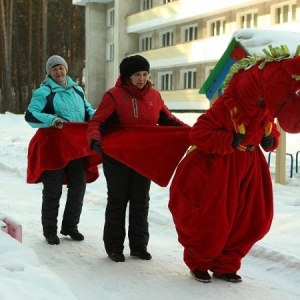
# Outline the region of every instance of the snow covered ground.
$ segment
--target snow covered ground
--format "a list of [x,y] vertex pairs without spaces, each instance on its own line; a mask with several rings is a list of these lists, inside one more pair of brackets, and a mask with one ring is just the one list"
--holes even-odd
[[[300,299],[300,174],[294,173],[293,178],[289,178],[289,166],[287,166],[287,185],[274,184],[275,206],[275,215],[272,227],[268,235],[258,243],[253,248],[243,261],[239,273],[244,281],[239,284],[233,284],[215,279],[209,284],[200,283],[192,279],[182,259],[182,248],[178,241],[171,215],[168,209],[168,187],[162,188],[153,184],[151,190],[151,199],[149,215],[150,235],[149,250],[153,257],[152,261],[142,261],[130,257],[127,241],[124,253],[126,257],[126,263],[116,263],[107,258],[103,245],[102,236],[106,196],[105,180],[100,166],[100,178],[95,182],[88,185],[79,229],[85,236],[85,240],[81,242],[73,241],[66,237],[61,236],[61,244],[53,246],[47,244],[43,237],[40,220],[42,185],[26,185],[26,167],[27,145],[35,131],[24,120],[24,116],[7,113],[0,116],[0,212],[20,222],[23,228],[23,239],[22,244],[0,230],[0,300],[69,300],[73,299],[86,300],[154,300],[225,299],[262,300]],[[300,150],[300,135],[287,135],[287,152],[295,154]],[[191,125],[195,122],[198,114],[187,113],[175,115]],[[61,200],[61,214],[64,206],[65,190]],[[274,166],[271,162],[271,171],[274,178]]]

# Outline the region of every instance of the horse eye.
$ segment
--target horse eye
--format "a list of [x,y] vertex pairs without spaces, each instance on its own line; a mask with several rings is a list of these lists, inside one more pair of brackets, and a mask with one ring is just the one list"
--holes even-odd
[[300,96],[300,89],[299,89],[294,93],[298,96]]

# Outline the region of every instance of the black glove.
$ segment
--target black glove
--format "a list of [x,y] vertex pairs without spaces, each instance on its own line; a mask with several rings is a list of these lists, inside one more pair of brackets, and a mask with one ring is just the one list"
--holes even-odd
[[91,149],[97,153],[101,154],[103,153],[102,144],[98,141],[93,140],[91,144]]
[[271,133],[270,135],[263,137],[262,141],[261,142],[261,146],[264,148],[270,148],[274,146],[274,137]]
[[245,137],[245,135],[243,134],[239,134],[235,133],[234,136],[233,142],[232,143],[232,147],[235,147],[236,148],[240,146],[240,145],[243,141]]

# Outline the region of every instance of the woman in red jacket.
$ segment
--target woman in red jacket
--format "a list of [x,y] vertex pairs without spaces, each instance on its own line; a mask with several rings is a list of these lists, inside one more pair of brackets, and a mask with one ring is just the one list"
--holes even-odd
[[164,103],[159,92],[154,89],[149,77],[150,64],[143,56],[136,55],[124,58],[120,65],[120,75],[114,87],[108,90],[104,95],[94,116],[89,123],[88,130],[88,138],[92,149],[98,153],[102,153],[103,159],[103,170],[106,178],[108,194],[105,218],[104,235],[103,237],[106,251],[110,259],[116,262],[125,262],[125,257],[123,253],[125,236],[126,236],[125,223],[127,205],[130,201],[129,210],[128,237],[129,239],[130,255],[145,260],[149,260],[152,258],[147,249],[149,238],[148,224],[149,194],[151,181],[131,168],[104,153],[102,147],[102,139],[107,129],[112,129],[113,125],[148,125],[183,126],[185,124],[172,115]]

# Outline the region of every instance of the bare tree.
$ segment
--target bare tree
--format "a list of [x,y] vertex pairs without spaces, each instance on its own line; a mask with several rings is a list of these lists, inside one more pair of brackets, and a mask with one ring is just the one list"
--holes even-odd
[[27,95],[27,104],[29,103],[32,96],[32,0],[29,0],[28,7],[28,51],[28,58],[27,62],[28,66],[28,76]]
[[12,93],[11,74],[11,63],[12,59],[11,57],[12,53],[11,48],[12,50],[12,29],[13,1],[6,1],[4,4],[4,0],[0,0],[1,25],[1,29],[3,38],[4,64],[4,70],[5,74],[4,79],[3,93],[2,104],[2,111],[11,111],[13,106],[12,101],[12,96],[11,91]]
[[[21,54],[21,50],[17,43],[20,40],[19,35],[19,27],[17,21],[17,14],[13,14],[14,17],[13,22],[14,26],[13,35],[13,47],[15,50],[15,66],[17,81],[17,89],[16,89],[18,97],[18,105],[16,104],[14,108],[12,107],[11,106],[12,112],[13,108],[15,112],[22,112],[23,104],[23,92],[22,88],[23,82],[22,74],[21,59],[22,61]],[[17,0],[12,0],[14,4],[16,8]],[[17,97],[14,99],[17,100]]]
[[42,73],[43,75],[45,66],[47,57],[47,33],[48,25],[47,27],[48,19],[48,0],[43,0],[42,19],[42,25],[43,31],[42,35],[43,39],[42,48]]

